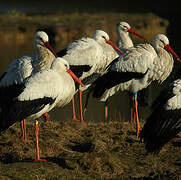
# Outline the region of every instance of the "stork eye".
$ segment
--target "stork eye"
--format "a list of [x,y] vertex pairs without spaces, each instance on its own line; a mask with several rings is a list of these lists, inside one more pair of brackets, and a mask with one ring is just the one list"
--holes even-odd
[[68,66],[67,64],[66,64],[63,65],[66,67],[67,70]]
[[105,39],[105,42],[106,40],[105,36],[102,36],[103,39]]
[[43,42],[44,42],[43,39],[44,38],[39,37],[39,40]]
[[164,44],[166,43],[164,41],[160,39],[160,41]]
[[123,25],[121,25],[120,28],[124,30],[128,29],[127,26]]

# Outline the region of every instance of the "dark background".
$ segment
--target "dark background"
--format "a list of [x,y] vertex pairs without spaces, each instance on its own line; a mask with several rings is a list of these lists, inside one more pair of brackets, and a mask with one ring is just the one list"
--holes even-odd
[[150,0],[111,0],[73,0],[53,0],[49,1],[41,0],[33,0],[29,1],[23,0],[0,0],[0,13],[6,13],[14,11],[17,11],[21,13],[30,14],[40,14],[61,13],[59,12],[66,13],[70,13],[75,12],[82,13],[86,12],[87,13],[115,12],[125,13],[143,13],[152,12],[164,18],[168,19],[170,23],[167,34],[169,38],[173,48],[177,50],[179,56],[181,55],[180,50],[180,33],[181,31],[180,24],[181,12],[180,14],[181,8],[180,1],[170,0],[171,1],[165,0],[166,1],[160,0],[162,1],[156,0],[158,1]]

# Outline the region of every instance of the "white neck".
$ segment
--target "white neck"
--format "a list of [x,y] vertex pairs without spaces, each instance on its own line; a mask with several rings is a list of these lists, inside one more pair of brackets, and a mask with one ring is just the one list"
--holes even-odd
[[37,45],[37,47],[35,49],[36,53],[35,56],[36,58],[33,63],[34,69],[34,71],[38,71],[44,69],[50,68],[50,67],[52,63],[55,58],[55,57],[50,50],[43,46],[39,45]]
[[116,44],[119,48],[128,49],[128,48],[133,46],[133,43],[130,37],[128,32],[121,32],[117,33],[118,35],[118,40]]

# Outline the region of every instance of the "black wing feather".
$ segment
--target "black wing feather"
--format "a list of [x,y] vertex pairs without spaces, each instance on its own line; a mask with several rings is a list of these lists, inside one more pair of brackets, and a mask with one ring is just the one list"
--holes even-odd
[[4,72],[0,78],[0,82],[2,80],[7,73],[8,72]]
[[151,153],[157,154],[166,143],[167,143],[178,134],[181,130],[181,110],[165,110],[162,106],[161,110],[160,108],[155,109],[155,111],[150,115],[145,124],[140,134],[140,138],[143,139],[145,146],[146,150]]
[[146,150],[149,152],[157,154],[166,143],[167,143],[178,134],[181,130],[181,109],[173,110],[166,110],[164,107],[168,100],[174,96],[173,91],[173,84],[172,84],[168,87],[170,88],[165,88],[160,94],[158,98],[155,101],[152,106],[154,109],[152,113],[148,118],[140,134],[140,138],[144,140]]
[[128,81],[132,79],[140,79],[144,77],[148,70],[143,74],[142,73],[128,72],[123,72],[109,71],[105,74],[99,78],[93,83],[94,89],[93,93],[93,97],[98,98],[100,98],[106,90],[111,88],[121,83],[127,82]]
[[118,57],[112,61],[106,68],[106,69],[110,70],[113,64],[119,61],[119,57]]
[[15,97],[17,97],[22,93],[25,88],[25,87],[24,83],[20,83],[22,84],[15,84],[4,87],[5,86],[1,87],[0,88],[0,103],[4,103],[12,101]]
[[70,68],[77,77],[80,78],[82,76],[83,72],[87,72],[90,71],[90,70],[92,67],[88,65],[70,65]]
[[49,97],[46,97],[37,99],[33,100],[23,101],[14,100],[16,101],[6,102],[6,104],[1,104],[0,111],[0,133],[8,128],[18,121],[23,120],[21,119],[26,119],[27,117],[40,111],[48,104],[51,104],[56,100]]
[[69,49],[65,48],[56,53],[58,57],[62,57],[66,55],[68,50]]

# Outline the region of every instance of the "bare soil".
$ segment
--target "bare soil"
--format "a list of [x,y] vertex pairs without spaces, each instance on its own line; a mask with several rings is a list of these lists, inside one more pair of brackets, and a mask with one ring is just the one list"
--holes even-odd
[[71,121],[67,122],[51,122],[45,123],[41,120],[40,125],[40,131],[39,135],[40,147],[40,157],[47,159],[47,162],[34,162],[35,154],[34,127],[33,122],[28,122],[27,127],[27,140],[23,142],[20,138],[20,132],[19,123],[13,126],[0,136],[0,179],[16,179],[20,180],[33,179],[114,179],[121,179],[128,180],[132,179],[141,180],[162,179],[167,180],[177,180],[181,179],[181,133],[164,147],[158,156],[154,156],[145,152],[144,145],[136,136],[135,131],[135,124],[131,124],[128,122],[124,122],[116,120],[107,122],[103,121],[98,123],[88,123],[86,128],[79,123]]

